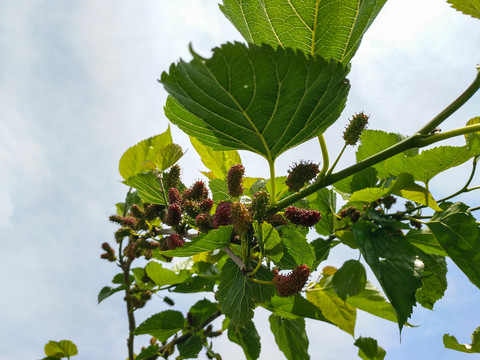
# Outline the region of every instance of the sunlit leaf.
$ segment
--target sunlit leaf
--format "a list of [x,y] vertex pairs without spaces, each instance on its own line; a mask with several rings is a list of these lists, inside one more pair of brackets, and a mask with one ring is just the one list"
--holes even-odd
[[216,151],[207,146],[204,145],[194,137],[190,137],[190,140],[193,146],[199,155],[201,159],[203,164],[214,174],[214,177],[224,180],[227,176],[230,167],[237,164],[241,164],[241,160],[239,155],[237,151],[233,150],[229,151]]
[[151,280],[156,283],[156,285],[160,287],[166,285],[172,285],[181,283],[188,279],[191,275],[189,271],[183,270],[178,273],[169,269],[163,268],[162,264],[154,261],[150,261],[145,268],[146,273]]
[[447,281],[446,277],[447,271],[447,265],[444,256],[425,254],[425,253],[418,257],[424,264],[421,278],[422,286],[417,290],[416,297],[417,301],[424,307],[432,310],[436,301],[442,298],[447,287]]
[[358,356],[364,360],[383,360],[386,355],[386,351],[378,345],[377,340],[370,338],[360,337],[355,341],[354,345],[358,347],[359,351]]
[[177,144],[171,144],[167,145],[159,150],[156,154],[155,160],[155,164],[157,165],[160,170],[166,170],[177,162],[184,154],[181,147]]
[[358,294],[365,289],[366,283],[366,271],[363,265],[359,261],[355,260],[348,260],[338,270],[334,275],[332,279],[332,283],[335,291],[340,298],[345,301],[347,297],[354,296]]
[[464,13],[465,14],[480,19],[480,2],[477,0],[447,0],[448,4],[449,2],[453,8]]
[[127,185],[136,189],[140,198],[146,203],[159,204],[165,204],[165,199],[160,185],[159,180],[154,173],[150,172],[146,173],[140,173],[133,176],[122,182]]
[[45,345],[44,349],[45,355],[58,358],[74,356],[78,354],[77,346],[69,340],[63,340],[58,342],[54,341],[50,341]]
[[444,334],[443,339],[444,346],[449,349],[450,349],[462,352],[471,353],[480,353],[480,326],[471,334],[472,344],[460,344],[457,339],[453,336],[448,334]]
[[119,165],[119,171],[122,177],[126,180],[139,173],[145,172],[146,169],[141,165],[147,161],[151,161],[154,162],[158,151],[162,148],[172,143],[170,128],[168,127],[167,131],[161,134],[152,137],[142,141],[127,150],[121,157]]

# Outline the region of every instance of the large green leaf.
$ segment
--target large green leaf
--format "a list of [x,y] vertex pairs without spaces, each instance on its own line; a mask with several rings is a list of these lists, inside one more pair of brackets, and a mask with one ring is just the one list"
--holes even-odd
[[74,356],[78,354],[77,346],[69,340],[63,340],[58,342],[54,341],[50,341],[45,345],[44,349],[45,355],[57,358],[69,357]]
[[189,257],[193,255],[207,251],[214,250],[221,248],[230,244],[230,239],[233,227],[234,226],[228,225],[230,226],[222,226],[215,230],[211,230],[206,234],[202,234],[198,236],[191,242],[185,243],[183,247],[179,247],[173,250],[167,250],[158,252],[165,256],[185,257]]
[[237,151],[216,151],[204,145],[194,137],[190,137],[190,140],[193,146],[199,155],[203,164],[213,173],[215,177],[222,179],[226,179],[229,170],[231,166],[242,163],[240,157]]
[[360,261],[354,260],[348,260],[343,264],[341,268],[336,271],[332,279],[332,283],[336,293],[341,299],[345,301],[347,297],[354,296],[358,294],[365,289],[366,283],[366,271],[363,265]]
[[260,337],[257,331],[253,322],[249,321],[245,326],[241,327],[234,327],[230,322],[228,329],[228,336],[229,340],[241,346],[244,352],[245,356],[247,360],[255,360],[259,358],[261,348]]
[[480,19],[480,1],[476,0],[447,0],[447,2],[451,4],[451,6],[457,10],[462,12],[467,15]]
[[271,224],[264,222],[262,224],[254,223],[255,236],[263,254],[273,261],[278,262],[282,258],[283,254],[283,247],[280,236],[278,232]]
[[[250,280],[232,260],[228,259],[222,269],[222,276],[218,287],[217,296],[219,302],[223,313],[230,319],[232,326],[240,327],[246,325],[254,315],[253,310],[255,306],[255,302],[266,302],[274,295],[274,287],[270,285],[264,285],[256,283]],[[272,281],[272,275],[270,271],[262,266],[255,275],[259,280]]]
[[287,360],[306,360],[310,359],[308,352],[308,347],[309,343],[305,328],[305,320],[301,318],[293,319],[287,319],[273,314],[269,317],[270,327],[278,347],[284,354]]
[[178,349],[182,359],[197,358],[200,351],[202,350],[204,341],[199,335],[193,334],[188,338],[184,341],[177,344]]
[[314,58],[292,50],[274,49],[267,45],[260,46],[228,43],[214,49],[212,58],[206,60],[195,54],[193,60],[189,63],[182,61],[171,66],[168,73],[164,72],[161,77],[161,82],[170,95],[165,110],[167,117],[189,135],[215,150],[248,150],[259,154],[271,161],[285,151],[322,133],[338,118],[344,106],[349,88],[349,82],[345,78],[349,69],[334,61],[327,62],[319,57]]
[[480,230],[475,218],[468,212],[468,207],[464,204],[460,203],[456,203],[449,206],[444,212],[436,212],[427,225],[439,243],[453,261],[467,276],[471,282],[480,288]]
[[147,161],[155,162],[158,150],[159,151],[166,146],[172,143],[170,128],[168,128],[165,132],[142,141],[127,150],[121,157],[119,165],[119,171],[122,177],[126,180],[135,175],[146,171],[145,167],[142,165]]
[[210,301],[206,299],[202,299],[194,304],[189,311],[191,315],[195,326],[200,326],[208,320],[217,312],[218,308],[218,304]]
[[347,0],[261,0],[257,1],[241,0],[224,0],[220,7],[224,14],[229,19],[248,42],[258,44],[267,43],[273,46],[277,45],[299,49],[308,54],[319,55],[325,58],[333,58],[347,64],[352,58],[359,46],[363,35],[384,5],[386,0],[369,1]]
[[326,318],[329,321],[344,331],[354,336],[354,331],[356,319],[356,309],[352,306],[348,304],[343,300],[334,292],[330,292],[325,288],[319,284],[316,284],[313,289],[307,292],[307,300],[316,305],[322,312]]
[[156,338],[162,342],[167,340],[171,336],[183,328],[185,320],[181,312],[172,310],[167,310],[160,313],[155,314],[144,321],[135,329],[134,334],[137,335],[148,334]]
[[406,235],[406,237],[409,242],[417,247],[427,254],[432,254],[444,256],[448,256],[448,255],[428,228],[424,228],[420,230],[414,229],[410,230]]
[[421,287],[421,272],[423,269],[423,263],[417,259],[418,249],[405,240],[404,236],[393,230],[385,229],[375,229],[374,224],[363,222],[357,222],[352,227],[356,242],[363,256],[377,278],[384,291],[394,308],[397,316],[400,331],[412,312],[413,308],[416,304],[416,300],[415,296],[417,289]]

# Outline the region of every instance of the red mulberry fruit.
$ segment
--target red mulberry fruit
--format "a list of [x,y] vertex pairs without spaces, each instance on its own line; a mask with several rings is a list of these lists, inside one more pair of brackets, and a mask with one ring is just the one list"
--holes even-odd
[[217,205],[216,211],[214,215],[214,226],[216,229],[221,226],[231,225],[232,223],[231,208],[231,203],[227,202],[222,202]]
[[284,214],[285,218],[289,220],[292,224],[308,227],[314,226],[321,218],[320,212],[316,210],[312,210],[300,209],[292,206],[285,209]]
[[318,164],[310,163],[312,162],[301,161],[300,163],[296,164],[290,169],[288,171],[288,175],[285,183],[288,187],[291,192],[295,192],[298,191],[313,179],[314,179],[319,172]]
[[227,182],[229,194],[233,197],[237,197],[241,196],[243,192],[243,188],[242,183],[245,170],[241,164],[238,164],[231,167],[228,172],[227,178]]

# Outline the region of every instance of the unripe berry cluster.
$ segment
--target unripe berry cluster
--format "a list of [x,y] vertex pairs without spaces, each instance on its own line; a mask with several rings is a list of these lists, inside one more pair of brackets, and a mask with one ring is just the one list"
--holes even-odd
[[314,226],[321,218],[320,212],[316,210],[310,210],[297,208],[293,206],[285,208],[284,214],[285,218],[293,224],[308,227]]
[[227,177],[227,183],[229,194],[233,197],[237,197],[241,196],[243,192],[243,188],[242,184],[243,178],[245,171],[244,167],[240,163],[231,167],[228,172]]
[[280,297],[287,297],[292,296],[300,292],[303,288],[307,282],[310,275],[310,270],[307,265],[298,265],[290,274],[286,275],[279,275],[277,270],[274,271],[274,276],[273,280],[277,292]]
[[369,116],[365,115],[362,111],[358,114],[355,114],[346,128],[343,135],[344,140],[347,145],[355,145],[358,141],[362,132],[366,127],[368,123]]
[[313,163],[305,161],[300,161],[300,163],[294,164],[294,166],[288,170],[288,175],[285,183],[288,187],[291,192],[297,192],[313,179],[314,179],[319,172],[318,164]]

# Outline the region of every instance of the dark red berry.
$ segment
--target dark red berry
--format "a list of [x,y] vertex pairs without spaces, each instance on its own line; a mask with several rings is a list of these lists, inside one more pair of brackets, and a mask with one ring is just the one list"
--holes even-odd
[[217,205],[216,211],[214,215],[214,226],[216,229],[221,226],[231,225],[232,223],[231,208],[231,203],[227,202],[222,202]]
[[181,197],[179,191],[175,188],[170,188],[168,195],[169,203],[170,204],[175,204],[173,203],[181,204]]
[[291,206],[285,209],[284,214],[285,218],[293,224],[308,227],[314,226],[321,218],[320,212],[316,210],[310,210],[302,209]]
[[310,273],[308,266],[304,265],[298,265],[290,274],[286,275],[279,275],[277,271],[273,279],[278,295],[282,297],[287,297],[292,296],[300,292],[303,288],[307,282],[309,277]]
[[170,205],[169,206],[167,212],[164,217],[164,218],[163,222],[167,225],[172,226],[178,226],[181,220],[181,216],[182,210],[179,204],[175,203],[174,203]]
[[209,214],[201,213],[196,217],[195,221],[199,231],[203,233],[207,233],[211,230],[214,229],[214,222],[213,218],[214,217]]
[[183,247],[185,242],[181,235],[177,234],[173,234],[166,237],[165,242],[167,250],[168,249],[173,250],[179,247]]
[[207,198],[200,203],[199,208],[202,213],[209,213],[212,208],[214,204],[212,199],[208,198]]

